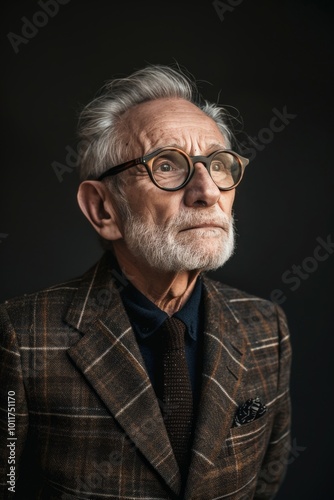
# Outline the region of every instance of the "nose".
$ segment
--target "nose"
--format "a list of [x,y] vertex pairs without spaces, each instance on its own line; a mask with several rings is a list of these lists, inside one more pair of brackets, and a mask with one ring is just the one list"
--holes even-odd
[[193,176],[185,188],[185,192],[184,201],[187,206],[195,207],[212,206],[217,203],[221,195],[221,193],[219,189],[212,179],[205,166],[199,162],[194,163],[195,169]]

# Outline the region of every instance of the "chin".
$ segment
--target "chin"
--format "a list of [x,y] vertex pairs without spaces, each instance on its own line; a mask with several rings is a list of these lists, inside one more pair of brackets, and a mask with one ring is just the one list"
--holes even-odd
[[219,240],[215,237],[203,239],[200,242],[193,240],[191,245],[187,245],[187,249],[184,253],[184,264],[188,266],[188,270],[215,270],[223,266],[230,258],[234,252],[234,238],[228,238],[227,235],[224,239],[220,238]]
[[188,248],[176,262],[174,260],[174,271],[190,271],[197,270],[204,271],[215,270],[223,266],[232,255],[233,253],[233,248],[229,247],[221,248],[221,244],[218,248],[212,248],[212,245],[207,251],[203,251],[203,249],[195,248]]
[[182,239],[185,239],[193,241],[194,239],[202,241],[210,238],[216,239],[218,238],[223,239],[227,238],[227,233],[222,228],[214,227],[210,227],[208,228],[196,228],[179,233],[179,237]]

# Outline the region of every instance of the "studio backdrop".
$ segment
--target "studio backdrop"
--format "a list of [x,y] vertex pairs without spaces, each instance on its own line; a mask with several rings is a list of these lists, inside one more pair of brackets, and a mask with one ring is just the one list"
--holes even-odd
[[[185,69],[196,78],[203,96],[226,107],[232,116],[239,152],[251,160],[236,194],[234,209],[237,233],[235,254],[222,269],[211,274],[215,279],[280,304],[288,317],[293,349],[291,386],[292,404],[292,447],[289,455],[287,475],[276,500],[329,500],[334,488],[331,469],[333,441],[331,414],[333,386],[333,282],[334,244],[333,215],[333,7],[330,1],[245,0],[168,2],[49,0],[17,1],[2,4],[1,26],[2,36],[2,153],[0,195],[0,301],[79,276],[99,259],[102,251],[94,232],[77,205],[76,194],[79,181],[76,167],[79,147],[76,134],[78,116],[83,106],[92,99],[107,80],[125,75],[148,64],[173,64]],[[274,463],[276,468],[286,464]]]

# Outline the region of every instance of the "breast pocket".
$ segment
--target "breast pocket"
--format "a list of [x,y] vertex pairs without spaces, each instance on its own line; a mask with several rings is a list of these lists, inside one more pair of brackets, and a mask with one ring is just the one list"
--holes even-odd
[[[228,498],[230,500],[248,500],[253,498],[256,490],[257,479],[261,469],[261,465],[267,448],[271,431],[272,421],[267,412],[261,417],[247,424],[231,428],[222,446],[217,460],[214,465],[209,471],[206,479],[213,489],[216,498]],[[194,498],[205,498],[204,494]]]
[[270,433],[270,418],[268,418],[268,412],[261,417],[249,423],[239,426],[231,428],[229,435],[226,440],[226,455],[232,458],[233,457],[236,463],[243,464],[243,467],[248,468],[248,465],[256,464],[260,467],[264,455],[266,450]]

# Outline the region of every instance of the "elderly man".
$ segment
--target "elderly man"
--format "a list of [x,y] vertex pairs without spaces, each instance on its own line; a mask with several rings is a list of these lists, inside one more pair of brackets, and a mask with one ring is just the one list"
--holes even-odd
[[204,272],[222,266],[233,253],[234,235],[232,209],[235,193],[248,161],[231,150],[231,137],[224,109],[200,99],[194,82],[180,71],[169,67],[150,65],[124,78],[110,81],[98,97],[83,110],[79,125],[81,144],[79,206],[102,240],[105,250],[103,258],[82,277],[33,294],[9,300],[1,306],[1,380],[3,424],[1,498],[38,499],[184,499],[193,500],[273,498],[283,480],[289,451],[290,411],[289,396],[290,343],[285,315],[279,306],[208,278]]

